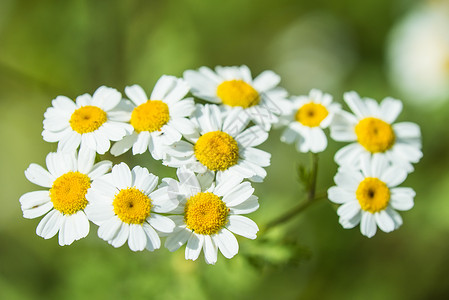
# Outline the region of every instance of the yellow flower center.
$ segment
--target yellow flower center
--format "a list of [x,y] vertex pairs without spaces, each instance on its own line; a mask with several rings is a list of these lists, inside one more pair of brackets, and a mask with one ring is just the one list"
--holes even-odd
[[77,132],[81,134],[92,132],[96,130],[107,121],[107,114],[100,108],[96,106],[84,106],[74,111],[72,115],[69,122],[72,129]]
[[54,208],[65,215],[70,215],[84,209],[88,203],[86,198],[86,194],[91,185],[90,182],[90,178],[86,175],[79,172],[69,172],[55,179],[50,190],[50,198],[53,203]]
[[383,152],[389,149],[394,145],[395,139],[395,135],[391,125],[379,119],[372,117],[361,119],[355,127],[355,133],[356,133],[358,142],[367,150],[372,153]]
[[148,100],[148,101],[140,105],[134,109],[131,115],[131,124],[137,132],[147,131],[151,132],[159,130],[168,122],[170,118],[169,113],[169,109],[166,103],[162,101],[158,100]]
[[296,121],[300,123],[305,126],[312,127],[316,127],[320,125],[323,120],[327,117],[328,111],[326,107],[321,104],[311,102],[302,106],[296,113],[295,117]]
[[218,233],[218,231],[226,225],[228,221],[227,218],[229,210],[223,201],[215,194],[208,192],[203,192],[189,198],[186,203],[184,211],[185,212],[184,219],[185,223],[189,229],[193,230],[196,233],[206,235],[212,235]]
[[247,108],[258,104],[260,100],[260,96],[258,92],[250,85],[242,80],[229,80],[221,83],[217,88],[217,96],[221,99],[224,104],[235,107],[236,106]]
[[386,184],[377,178],[367,177],[360,183],[356,191],[356,197],[359,202],[362,209],[369,212],[374,213],[384,210],[388,205],[390,198],[390,191]]
[[239,148],[235,139],[225,132],[219,131],[212,132],[209,132],[201,136],[194,145],[194,153],[199,162],[211,170],[216,171],[218,170],[223,171],[236,164],[239,157]]
[[146,219],[150,216],[151,208],[152,208],[151,199],[141,191],[135,188],[128,188],[126,189],[122,189],[119,193],[115,195],[113,202],[114,211],[121,221],[125,223],[132,224],[143,224]]

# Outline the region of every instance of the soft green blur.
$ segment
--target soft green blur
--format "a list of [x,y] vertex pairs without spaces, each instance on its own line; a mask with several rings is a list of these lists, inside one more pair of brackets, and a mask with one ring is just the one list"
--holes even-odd
[[[0,201],[0,299],[342,299],[443,299],[449,297],[449,175],[445,170],[449,167],[448,146],[447,105],[427,110],[405,103],[400,119],[419,123],[422,129],[424,157],[404,184],[416,189],[415,208],[402,214],[405,224],[398,230],[388,234],[379,231],[374,238],[368,239],[360,234],[359,227],[346,231],[339,225],[334,206],[327,200],[321,200],[298,217],[255,241],[239,238],[240,253],[229,261],[220,254],[216,266],[206,265],[202,256],[194,262],[184,260],[184,247],[172,254],[163,248],[153,253],[147,252],[134,253],[126,246],[115,249],[97,237],[96,226],[92,225],[89,236],[69,246],[60,247],[56,238],[45,240],[34,234],[40,219],[23,219],[18,199],[23,193],[41,189],[26,180],[23,172],[31,162],[45,165],[45,156],[57,146],[41,139],[43,113],[58,94],[73,98],[86,92],[91,93],[102,84],[123,91],[125,86],[137,83],[149,92],[161,74],[181,76],[184,70],[205,66],[247,64],[255,75],[269,68],[282,75],[282,85],[295,95],[307,93],[313,87],[333,94],[340,103],[344,91],[352,90],[379,100],[386,96],[403,98],[389,83],[386,70],[385,49],[389,31],[416,1],[408,0],[371,0],[309,1],[305,0],[213,1],[123,1],[51,0],[33,1],[1,0],[0,5],[0,130],[1,144]],[[255,185],[261,208],[250,216],[261,226],[302,201],[304,194],[298,183],[296,167],[299,163],[308,164],[309,155],[297,153],[293,147],[279,142],[280,130],[274,130],[262,148],[273,155],[266,182]],[[328,149],[320,157],[318,190],[323,193],[330,186],[337,168],[332,157],[341,144],[331,141]],[[161,178],[174,175],[174,171],[151,159],[149,153],[135,157],[128,154],[116,158],[106,155],[102,158],[146,167]]]

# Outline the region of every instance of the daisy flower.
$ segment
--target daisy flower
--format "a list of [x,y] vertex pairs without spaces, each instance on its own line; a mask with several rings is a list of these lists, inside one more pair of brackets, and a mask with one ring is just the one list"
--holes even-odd
[[89,231],[89,222],[84,210],[88,202],[86,195],[91,187],[91,181],[103,175],[110,170],[112,163],[104,160],[94,165],[95,151],[85,148],[78,155],[74,152],[70,153],[57,152],[48,154],[46,158],[46,163],[48,171],[36,164],[31,164],[25,172],[25,175],[29,181],[37,185],[51,189],[29,192],[20,197],[20,202],[24,217],[30,219],[36,218],[46,214],[40,222],[36,230],[36,234],[46,239],[53,238],[59,231],[59,242],[60,246],[69,245],[74,241],[86,237]]
[[270,130],[271,124],[278,122],[278,115],[282,113],[281,109],[286,101],[287,93],[283,88],[277,87],[280,81],[280,76],[271,71],[264,71],[253,80],[251,74],[251,72],[247,66],[243,65],[239,66],[225,67],[217,66],[214,71],[206,67],[201,67],[198,71],[188,70],[184,72],[184,77],[191,87],[191,91],[196,97],[218,104],[222,104],[224,109],[228,111],[238,107],[243,109],[254,123],[262,127],[266,130]]
[[338,204],[343,204],[338,208],[337,213],[340,217],[339,222],[346,229],[352,228],[360,223],[360,229],[362,234],[368,237],[374,236],[378,227],[385,232],[390,232],[396,229],[402,225],[402,218],[395,210],[405,211],[411,209],[414,204],[413,200],[415,193],[412,188],[402,187],[396,187],[406,179],[407,175],[406,171],[394,165],[389,165],[387,160],[382,156],[374,156],[372,157],[363,157],[359,169],[345,167],[341,167],[335,177],[334,180],[337,185],[332,187],[328,190],[328,196],[331,201]]
[[192,134],[194,131],[194,127],[187,118],[195,109],[193,98],[182,99],[189,91],[189,87],[184,81],[173,76],[162,76],[157,82],[149,99],[144,90],[138,85],[129,86],[125,88],[125,93],[134,105],[132,112],[129,114],[128,119],[134,129],[134,132],[113,145],[111,149],[111,153],[116,156],[124,153],[132,147],[133,154],[139,154],[143,153],[148,149],[155,160],[163,159],[164,154],[160,145],[173,143],[180,140],[183,134]]
[[401,101],[390,98],[385,98],[379,105],[375,100],[367,98],[361,99],[357,93],[353,92],[349,92],[344,94],[345,101],[348,105],[355,115],[342,111],[335,117],[331,127],[331,136],[334,140],[339,141],[354,142],[339,150],[335,156],[336,162],[340,165],[358,165],[362,157],[375,156],[384,156],[390,162],[400,166],[410,173],[413,169],[412,163],[417,163],[422,156],[421,147],[421,135],[419,125],[409,122],[404,122],[393,124],[402,109],[402,105]]
[[115,247],[121,247],[127,240],[130,250],[135,251],[141,251],[145,248],[150,251],[160,248],[161,243],[158,232],[169,233],[174,229],[174,222],[165,216],[160,215],[176,208],[177,203],[168,198],[167,188],[155,189],[158,182],[158,177],[149,173],[147,169],[139,166],[133,167],[132,172],[124,162],[112,168],[112,172],[104,175],[93,181],[92,186],[87,195],[89,203],[85,210],[90,220],[99,226],[98,236]]
[[216,264],[218,249],[228,260],[238,253],[239,247],[235,234],[251,239],[255,239],[259,228],[252,220],[242,215],[254,212],[259,206],[257,197],[253,195],[254,190],[249,182],[242,182],[242,178],[229,177],[215,185],[211,177],[200,175],[196,176],[193,172],[182,167],[176,172],[180,182],[170,178],[163,179],[168,188],[170,197],[179,201],[179,206],[171,213],[178,214],[169,217],[177,224],[174,232],[168,236],[165,242],[165,247],[172,253],[186,243],[185,256],[187,260],[196,260],[203,249],[205,259],[208,264]]
[[288,124],[281,137],[281,141],[290,144],[296,142],[296,147],[299,152],[306,152],[310,151],[315,153],[324,151],[327,146],[327,139],[323,129],[329,126],[335,113],[341,108],[338,103],[332,103],[332,96],[315,89],[310,91],[309,96],[305,96],[295,97],[289,105],[288,114],[282,118]]
[[184,136],[188,141],[180,141],[173,144],[165,149],[167,156],[163,163],[168,166],[173,167],[178,167],[185,166],[197,173],[212,172],[216,173],[218,177],[227,176],[236,176],[245,178],[249,178],[254,181],[262,181],[266,175],[266,171],[262,168],[270,165],[271,154],[253,147],[259,145],[267,139],[268,133],[259,126],[253,126],[245,130],[244,129],[249,122],[248,115],[243,113],[241,109],[234,109],[227,116],[223,117],[217,105],[198,105],[191,119],[197,130],[195,134]]
[[122,111],[119,104],[121,99],[121,93],[112,88],[102,86],[97,89],[93,95],[85,94],[77,97],[75,102],[64,96],[59,96],[52,101],[52,107],[48,108],[44,115],[45,118],[43,122],[44,129],[42,133],[43,139],[48,142],[58,142],[58,151],[74,151],[80,146],[96,150],[99,154],[103,154],[110,149],[110,141],[117,141],[123,138],[128,132],[132,132],[132,127],[128,124],[124,123],[126,115]]

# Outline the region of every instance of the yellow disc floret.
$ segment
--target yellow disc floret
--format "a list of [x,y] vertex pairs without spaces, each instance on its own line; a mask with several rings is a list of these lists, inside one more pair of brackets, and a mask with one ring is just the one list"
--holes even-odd
[[86,198],[86,194],[91,185],[90,182],[90,178],[86,175],[79,172],[68,172],[55,180],[50,191],[50,198],[55,209],[66,215],[70,215],[84,209],[88,203]]
[[72,129],[77,132],[81,134],[92,132],[96,130],[107,121],[107,114],[100,108],[96,106],[84,106],[76,110],[75,110],[71,117],[69,122]]
[[242,80],[229,80],[221,83],[217,88],[217,96],[221,99],[224,104],[235,107],[236,106],[247,108],[258,104],[260,100],[260,96],[258,92],[249,84]]
[[148,100],[148,101],[140,105],[133,110],[130,123],[134,128],[137,132],[147,131],[151,132],[160,130],[168,122],[170,118],[168,105],[162,101],[158,100]]
[[300,123],[305,126],[311,127],[315,127],[319,126],[324,119],[328,116],[328,111],[326,107],[321,104],[311,102],[302,106],[296,113],[295,117],[296,121]]
[[191,197],[187,200],[184,211],[185,212],[184,219],[187,228],[193,230],[195,233],[205,235],[212,235],[218,233],[220,229],[224,227],[228,222],[227,218],[229,210],[224,202],[215,194],[208,192],[203,192]]
[[361,209],[369,212],[374,213],[384,210],[388,205],[390,198],[390,191],[386,184],[382,181],[377,178],[367,177],[360,183],[356,191],[356,197],[359,203],[360,203]]
[[391,148],[394,144],[395,140],[395,135],[391,125],[380,119],[372,117],[361,119],[355,127],[355,133],[356,133],[358,142],[368,151],[372,153],[384,152]]
[[214,132],[209,132],[201,136],[194,145],[194,153],[199,162],[200,162],[209,169],[215,171],[219,170],[223,171],[234,165],[238,162],[239,154],[239,148],[237,143],[233,137],[226,133],[221,131],[212,131]]
[[144,222],[150,215],[152,205],[151,203],[151,199],[141,191],[135,188],[127,188],[125,189],[121,189],[119,193],[115,195],[113,202],[114,211],[121,221],[125,223],[132,224],[143,224]]

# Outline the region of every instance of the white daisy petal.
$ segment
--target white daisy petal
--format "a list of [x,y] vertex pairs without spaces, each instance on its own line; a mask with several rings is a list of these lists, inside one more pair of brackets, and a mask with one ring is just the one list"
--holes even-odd
[[394,210],[388,207],[387,208],[386,210],[385,210],[392,219],[394,221],[395,225],[395,229],[399,228],[403,223],[402,217]]
[[169,187],[161,187],[156,190],[149,195],[149,196],[152,201],[152,206],[153,204],[152,211],[153,211],[157,213],[167,213],[171,211],[177,207],[178,205],[176,196],[172,196],[175,192],[177,195],[179,191],[177,191],[169,190]]
[[268,137],[268,133],[260,127],[258,126],[252,126],[241,133],[235,137],[235,138],[237,142],[245,147],[252,147],[257,146],[264,142]]
[[360,155],[365,151],[361,145],[357,143],[353,143],[344,147],[337,151],[334,158],[336,162],[340,165],[355,165],[359,160]]
[[262,167],[266,167],[270,165],[271,154],[262,150],[250,147],[247,148],[240,152],[241,157],[248,161],[258,165]]
[[215,264],[217,260],[217,255],[218,249],[211,237],[212,236],[206,235],[204,237],[204,244],[203,244],[205,260],[206,260],[206,263],[211,264]]
[[169,105],[177,102],[183,98],[189,91],[189,85],[182,79],[177,79],[174,87],[167,95],[164,99],[164,102],[168,104]]
[[151,100],[163,100],[166,96],[169,93],[176,83],[176,77],[172,76],[163,75],[157,82],[154,88],[150,97]]
[[[117,142],[111,147],[110,151],[114,156],[118,156],[126,152],[133,147],[133,146],[137,140],[139,135],[138,133],[134,132],[133,134],[125,136],[123,139]],[[147,149],[145,148],[144,152]]]
[[119,227],[115,235],[109,242],[112,246],[116,248],[120,247],[125,244],[125,243],[128,239],[130,232],[129,224],[125,223],[120,223],[119,221]]
[[203,246],[204,240],[205,239],[201,236],[196,234],[191,234],[191,235],[188,240],[186,247],[185,254],[185,258],[188,260],[193,260],[193,261],[197,259],[200,253]]
[[356,201],[349,201],[342,205],[338,208],[337,213],[342,219],[351,219],[360,212],[360,204]]
[[53,210],[46,215],[45,215],[39,223],[36,229],[36,234],[39,236],[44,237],[42,238],[47,239],[51,238],[57,234],[61,226],[62,222],[62,215],[59,211],[55,210]]
[[133,251],[140,251],[144,250],[147,243],[147,238],[144,230],[142,225],[138,224],[130,224],[129,229],[129,233],[128,242],[129,248]]
[[349,229],[353,228],[359,224],[361,220],[362,213],[361,212],[357,214],[351,219],[345,219],[341,218],[339,219],[339,223],[341,224],[344,229]]
[[374,236],[376,232],[377,228],[375,219],[374,215],[368,212],[362,212],[362,215],[360,225],[360,229],[362,234],[370,238]]
[[404,170],[395,166],[391,166],[384,170],[381,176],[379,176],[380,180],[381,180],[386,183],[389,187],[394,187],[400,184],[405,180],[407,176],[407,172]]
[[149,173],[148,169],[138,166],[137,166],[132,169],[133,182],[133,186],[147,194],[151,193],[157,185],[158,183],[158,177],[154,175]]
[[121,230],[121,226],[122,222],[115,216],[107,220],[99,226],[98,232],[98,236],[102,239],[106,241],[111,241],[116,237],[119,230]]
[[26,193],[20,197],[19,201],[20,201],[21,206],[22,210],[26,210],[34,208],[42,205],[50,201],[50,195],[48,190],[44,191],[35,191]]
[[186,243],[192,233],[191,232],[191,231],[184,229],[180,229],[182,230],[176,231],[173,234],[168,236],[165,242],[164,246],[171,252],[173,252],[177,250],[183,245]]
[[142,226],[144,230],[148,240],[146,247],[147,250],[149,251],[153,251],[160,248],[161,242],[159,237],[155,230],[148,224],[144,222]]
[[107,87],[105,86],[100,86],[94,93],[92,97],[92,105],[97,106],[101,108],[106,111],[110,110],[116,106],[117,106],[121,99],[121,93],[116,90],[117,89]]
[[421,137],[421,133],[420,128],[417,124],[410,122],[400,122],[402,123],[397,123],[393,125],[393,127],[394,131],[398,138],[403,139],[420,139]]
[[124,163],[120,163],[119,165],[115,165],[112,169],[112,176],[113,182],[116,187],[120,189],[125,189],[131,186],[132,184],[132,175],[130,170],[128,166]]
[[23,217],[29,219],[33,219],[41,216],[45,214],[53,208],[53,203],[51,202],[47,202],[43,204],[38,206],[35,206],[29,209],[24,210],[23,213]]
[[361,100],[359,95],[355,92],[348,92],[344,94],[344,99],[345,101],[353,112],[361,119],[365,117],[370,115],[369,110],[368,112],[367,108],[362,100]]
[[328,196],[329,200],[335,203],[340,204],[356,200],[355,195],[355,194],[348,191],[338,186],[334,186],[328,189]]
[[29,165],[29,166],[25,171],[25,175],[28,180],[33,183],[40,186],[49,188],[53,186],[53,182],[56,178],[52,175],[46,170],[39,165],[33,163]]
[[164,216],[154,213],[152,213],[148,219],[149,224],[155,229],[159,231],[164,233],[168,233],[173,232],[173,230],[175,226],[174,222],[170,219]]
[[236,136],[246,127],[249,122],[250,121],[248,115],[241,108],[237,107],[230,110],[230,111],[226,117],[223,122],[223,126],[222,130],[232,136]]
[[115,214],[113,209],[112,202],[111,204],[105,205],[97,204],[91,205],[87,205],[85,209],[86,210],[84,210],[88,217],[94,224],[99,225],[114,217]]
[[258,198],[256,196],[252,195],[247,200],[240,204],[232,207],[230,207],[230,212],[233,214],[247,214],[251,213],[255,211],[259,208]]
[[132,148],[133,148],[133,155],[140,154],[144,153],[148,149],[150,142],[150,133],[147,131],[143,131],[138,134],[137,139],[134,144]]
[[224,195],[223,200],[228,206],[232,207],[240,204],[249,198],[254,192],[254,188],[252,188],[250,183],[248,182],[243,182],[232,189],[229,193],[229,194]]
[[58,151],[67,152],[71,152],[76,150],[80,144],[81,142],[81,135],[75,132],[70,132],[70,134],[65,135],[59,142],[58,147]]
[[414,206],[414,202],[413,199],[416,194],[413,189],[405,187],[400,187],[392,189],[391,190],[391,196],[390,203],[393,208],[397,210],[404,211],[409,210]]
[[103,175],[107,173],[112,167],[112,162],[108,161],[101,161],[93,165],[93,166],[88,174],[89,177],[93,180],[94,180]]
[[215,236],[212,236],[215,243],[218,247],[218,248],[223,255],[224,256],[229,259],[236,255],[238,253],[239,247],[237,240],[233,234],[229,231],[224,228],[218,232]]
[[253,84],[254,88],[260,92],[264,92],[275,87],[279,84],[281,80],[280,76],[271,71],[264,71],[255,78]]
[[237,215],[232,215],[230,216],[229,217],[229,222],[226,226],[227,229],[234,233],[245,237],[250,239],[254,239],[257,237],[256,234],[259,230],[258,227],[255,222],[248,218],[243,216]]
[[137,106],[147,102],[148,98],[145,92],[142,87],[136,84],[134,85],[125,87],[125,93],[132,102]]
[[398,100],[388,97],[381,102],[380,107],[382,119],[388,123],[392,123],[395,121],[402,110],[402,102]]
[[393,231],[395,228],[395,224],[391,217],[385,211],[381,211],[379,212],[374,214],[375,219],[378,227],[383,231],[387,233]]
[[[76,165],[77,165],[77,170],[82,173],[86,174],[92,171],[94,165],[96,153],[95,151],[86,147],[81,147],[81,148],[78,154],[78,157]],[[102,175],[107,172],[104,172]],[[93,178],[91,177],[91,179],[95,179]]]

